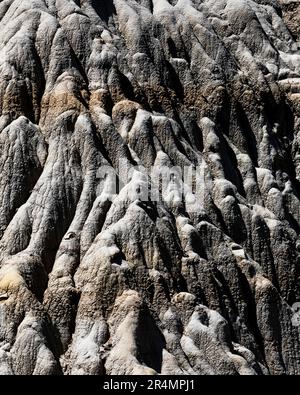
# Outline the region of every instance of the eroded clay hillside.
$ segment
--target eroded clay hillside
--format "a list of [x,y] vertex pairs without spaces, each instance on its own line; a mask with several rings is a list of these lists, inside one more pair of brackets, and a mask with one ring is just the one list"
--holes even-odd
[[[300,301],[299,279],[300,88],[300,1],[243,0],[1,0],[0,6],[0,373],[5,374],[271,374],[300,374],[299,325],[293,320],[295,303]],[[157,200],[140,198],[139,191],[149,185],[137,164],[147,169],[177,166],[201,169],[199,178],[201,198],[196,206],[187,199],[172,199],[172,192]],[[113,173],[101,177],[98,170],[106,166],[115,169],[120,188],[111,195]],[[123,174],[125,166],[132,170],[130,178]]]

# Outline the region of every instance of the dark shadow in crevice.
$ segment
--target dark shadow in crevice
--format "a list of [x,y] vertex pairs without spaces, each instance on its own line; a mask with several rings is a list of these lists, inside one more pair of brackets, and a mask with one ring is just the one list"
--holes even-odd
[[167,87],[174,91],[179,101],[182,101],[184,97],[184,89],[178,75],[177,74],[174,68],[170,62],[166,60],[165,63],[167,71],[166,79],[167,79],[166,83]]
[[108,23],[110,17],[114,14],[116,14],[116,10],[114,5],[113,0],[92,0],[91,2],[92,6],[103,22],[104,20],[106,24],[107,23]]
[[237,269],[239,276],[240,288],[244,296],[244,299],[247,305],[247,317],[248,319],[246,323],[249,330],[253,335],[255,339],[256,344],[261,355],[257,355],[257,349],[251,349],[251,351],[255,353],[259,360],[265,364],[265,360],[264,341],[260,331],[258,327],[256,311],[256,304],[248,281],[246,277],[238,266]]
[[166,342],[164,336],[156,325],[154,320],[151,315],[146,305],[140,312],[139,317],[139,323],[137,327],[136,334],[136,340],[138,348],[137,353],[138,353],[137,358],[146,365],[155,370],[156,372],[161,373],[162,367],[163,355],[163,351],[166,346]]

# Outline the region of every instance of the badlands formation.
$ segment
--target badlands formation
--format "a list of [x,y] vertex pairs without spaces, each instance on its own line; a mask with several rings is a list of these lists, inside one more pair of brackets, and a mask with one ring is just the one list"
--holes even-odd
[[[300,318],[297,310],[300,300],[300,209],[300,1],[290,0],[1,0],[0,9],[0,373],[12,375],[110,375],[114,374],[231,375],[300,375]],[[178,194],[181,176],[171,170],[163,188],[162,175],[166,168],[193,169],[190,193]],[[147,199],[144,192],[157,191]]]

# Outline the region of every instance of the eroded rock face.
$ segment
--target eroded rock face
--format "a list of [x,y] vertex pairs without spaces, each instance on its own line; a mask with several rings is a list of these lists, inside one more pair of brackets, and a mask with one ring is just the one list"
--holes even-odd
[[[299,326],[295,325],[293,305],[300,300],[299,240],[300,124],[300,66],[299,1],[256,0],[5,0],[0,2],[0,318],[0,374],[300,374]],[[137,164],[148,170],[165,166],[200,167],[203,178],[195,179],[202,197],[196,207],[185,198],[175,200],[170,179],[168,195],[146,201],[139,193],[149,182]],[[99,169],[114,168],[122,187],[112,192],[113,172],[99,178]],[[129,179],[124,174],[124,167],[132,170]]]

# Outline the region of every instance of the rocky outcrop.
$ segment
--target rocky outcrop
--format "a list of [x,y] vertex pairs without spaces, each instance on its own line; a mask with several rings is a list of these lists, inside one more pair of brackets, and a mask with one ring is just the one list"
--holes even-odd
[[290,31],[295,39],[299,41],[300,35],[300,30],[299,26],[300,18],[300,5],[299,1],[295,0],[281,0],[280,3],[282,7],[283,14],[285,22]]
[[[255,0],[3,0],[0,4],[0,374],[234,374],[300,374],[300,326],[295,325],[295,304],[300,301],[299,235],[300,129],[300,66],[299,1]],[[176,187],[181,181],[173,167],[180,171],[193,168],[191,190],[180,196]],[[159,179],[166,168],[171,169],[163,188]]]

